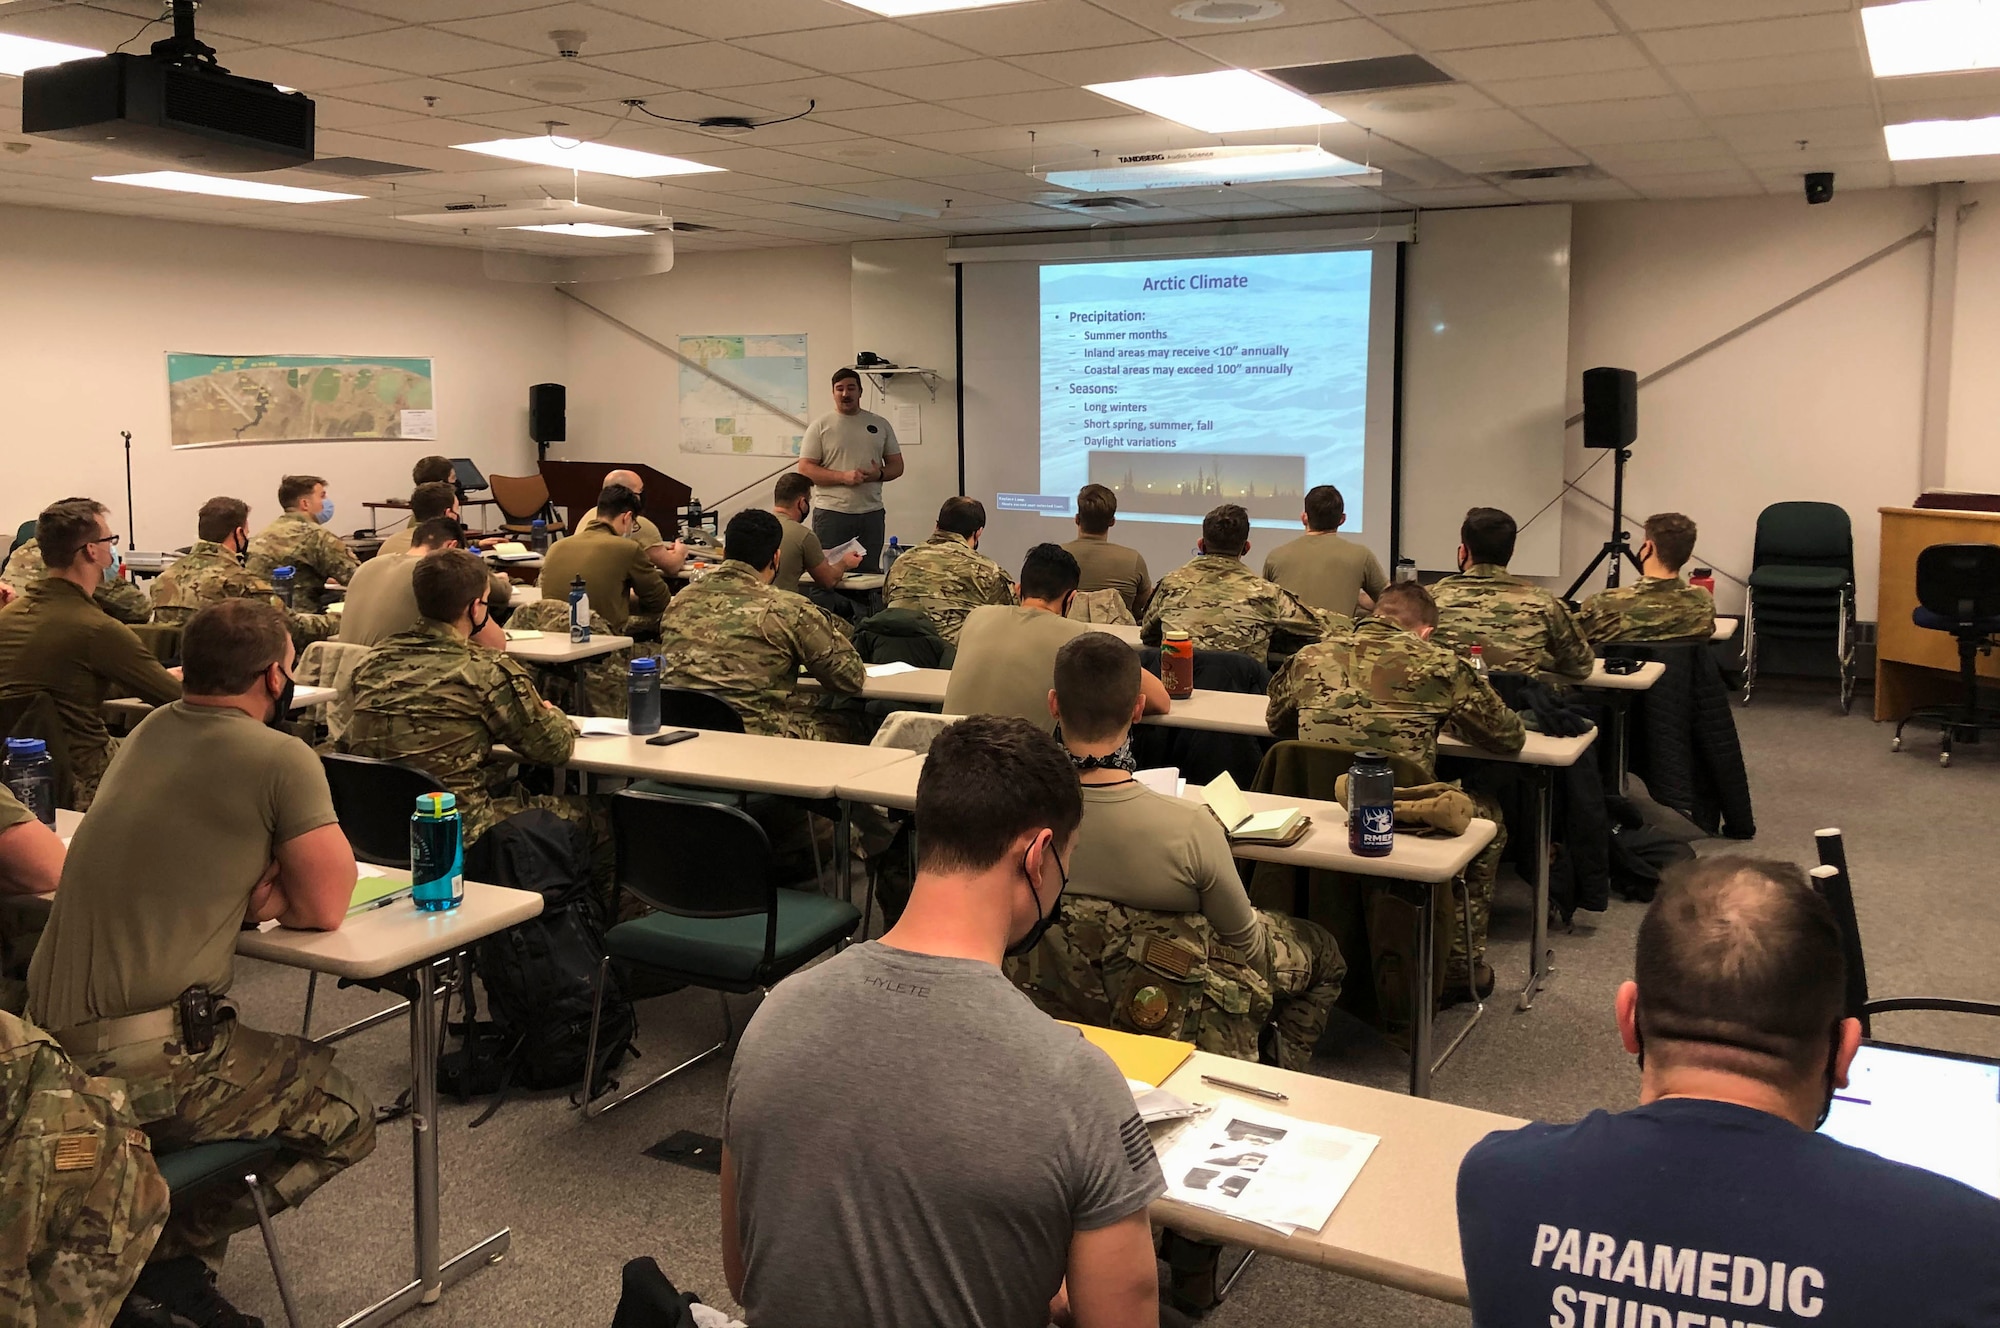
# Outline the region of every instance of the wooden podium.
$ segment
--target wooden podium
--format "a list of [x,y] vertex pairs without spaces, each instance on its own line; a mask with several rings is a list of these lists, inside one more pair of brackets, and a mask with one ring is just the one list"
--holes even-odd
[[[1915,566],[1919,552],[1930,545],[1946,543],[2000,543],[2000,512],[1906,507],[1882,507],[1878,598],[1874,719],[1898,721],[1920,706],[1956,703],[1961,698],[1957,641],[1951,634],[1917,627],[1911,619],[1916,605]],[[2000,681],[2000,654],[1978,656],[1976,667],[1981,677]]]
[[690,502],[691,487],[644,464],[616,461],[541,461],[538,466],[554,505],[565,510],[569,530],[574,528],[596,506],[606,472],[617,469],[632,470],[643,480],[644,514],[656,524],[669,541],[679,537],[679,510]]

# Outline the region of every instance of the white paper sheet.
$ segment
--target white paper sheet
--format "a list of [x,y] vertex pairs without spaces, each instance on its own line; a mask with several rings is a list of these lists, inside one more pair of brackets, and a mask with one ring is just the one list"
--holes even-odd
[[891,663],[865,665],[866,676],[877,678],[918,671],[917,666],[904,662],[889,662]]
[[900,402],[894,404],[891,410],[891,424],[900,447],[909,447],[923,445],[920,403],[910,402]]
[[852,552],[860,552],[865,556],[865,547],[859,537],[855,537],[837,546],[822,550],[828,561],[839,562]]
[[1183,793],[1187,784],[1177,767],[1161,767],[1136,771],[1133,778],[1141,785],[1165,796],[1179,798]]
[[1380,1141],[1377,1136],[1220,1103],[1214,1110],[1178,1130],[1159,1151],[1170,1198],[1289,1233],[1296,1230],[1320,1231]]
[[629,723],[625,718],[609,717],[590,717],[570,716],[571,722],[581,736],[587,737],[602,736],[630,736]]

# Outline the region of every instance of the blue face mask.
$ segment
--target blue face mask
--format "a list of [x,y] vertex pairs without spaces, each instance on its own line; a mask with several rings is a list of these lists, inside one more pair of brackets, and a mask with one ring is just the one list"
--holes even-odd
[[335,512],[335,503],[330,497],[322,500],[315,519],[321,524],[327,524],[331,522]]
[[105,569],[103,578],[106,583],[114,582],[120,579],[122,567],[122,553],[117,544],[110,545],[111,563]]

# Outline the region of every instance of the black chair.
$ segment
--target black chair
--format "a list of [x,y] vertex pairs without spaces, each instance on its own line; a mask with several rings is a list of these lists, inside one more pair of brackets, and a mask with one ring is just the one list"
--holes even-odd
[[663,726],[743,734],[745,727],[740,713],[726,701],[713,694],[694,689],[670,686],[661,688],[661,716]]
[[1766,507],[1758,517],[1746,609],[1744,694],[1746,702],[1756,683],[1762,638],[1832,645],[1836,656],[1842,713],[1850,711],[1855,681],[1856,614],[1852,530],[1848,515],[1838,505],[1820,502],[1783,502]]
[[276,1159],[279,1150],[275,1142],[267,1140],[214,1141],[155,1155],[156,1165],[170,1192],[170,1207],[179,1209],[198,1192],[230,1183],[245,1185],[251,1198],[287,1320],[292,1328],[299,1328],[299,1321],[286,1271],[278,1250],[268,1206],[260,1189],[258,1171]]
[[1897,724],[1891,750],[1901,751],[1903,727],[1912,722],[1939,725],[1941,742],[1940,765],[1950,766],[1953,742],[1979,743],[1983,731],[2000,730],[2000,711],[1980,705],[1976,659],[1979,654],[1991,654],[2000,628],[2000,544],[1935,544],[1920,551],[1916,566],[1917,607],[1911,617],[1920,628],[1948,633],[1957,639],[1962,694],[1959,705],[1919,708]]
[[598,974],[586,1063],[595,1065],[602,999],[611,963],[636,966],[673,981],[718,992],[725,1024],[720,1041],[631,1090],[584,1099],[585,1116],[595,1117],[727,1048],[734,1032],[726,995],[763,991],[820,955],[845,943],[860,922],[860,913],[848,902],[815,893],[778,888],[771,843],[757,822],[741,810],[701,801],[628,790],[612,798],[617,883],[657,911],[614,927],[604,936],[605,955]]

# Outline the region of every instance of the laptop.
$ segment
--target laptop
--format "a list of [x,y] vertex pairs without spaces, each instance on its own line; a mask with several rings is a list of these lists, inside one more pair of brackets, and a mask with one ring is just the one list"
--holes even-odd
[[1887,1158],[1937,1172],[2000,1199],[2000,1060],[1865,1040],[1852,1063],[1849,1086],[1837,1091],[1821,1133]]

